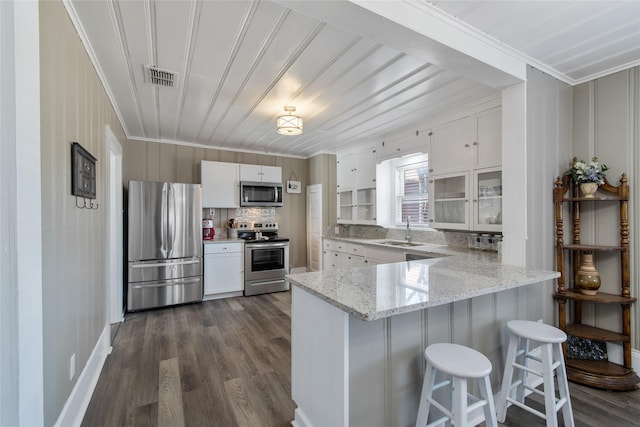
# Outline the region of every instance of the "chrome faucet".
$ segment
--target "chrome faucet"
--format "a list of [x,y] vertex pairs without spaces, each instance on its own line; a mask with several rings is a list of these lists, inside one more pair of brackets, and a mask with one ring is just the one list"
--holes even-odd
[[410,216],[407,216],[407,221],[406,230],[405,239],[409,244],[412,240],[410,225]]

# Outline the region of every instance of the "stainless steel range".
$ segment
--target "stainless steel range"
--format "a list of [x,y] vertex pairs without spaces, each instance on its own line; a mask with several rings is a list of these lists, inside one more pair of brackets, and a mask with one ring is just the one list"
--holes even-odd
[[255,295],[289,290],[289,284],[284,280],[284,276],[289,273],[289,239],[278,236],[278,224],[274,222],[255,222],[251,223],[238,223],[238,237],[245,239],[245,296]]

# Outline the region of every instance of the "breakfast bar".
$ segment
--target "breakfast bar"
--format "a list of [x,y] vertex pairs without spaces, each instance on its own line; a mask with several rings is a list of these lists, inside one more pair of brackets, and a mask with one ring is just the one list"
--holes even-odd
[[287,280],[293,285],[292,312],[292,398],[297,404],[293,426],[409,426],[415,423],[424,368],[423,351],[427,345],[438,342],[452,342],[472,347],[486,355],[493,363],[492,382],[495,392],[502,376],[506,321],[513,319],[537,320],[542,318],[541,300],[551,295],[552,280],[560,275],[554,271],[530,270],[487,260],[485,255],[476,251],[463,251],[457,254],[443,253],[443,257],[363,267],[288,275]]

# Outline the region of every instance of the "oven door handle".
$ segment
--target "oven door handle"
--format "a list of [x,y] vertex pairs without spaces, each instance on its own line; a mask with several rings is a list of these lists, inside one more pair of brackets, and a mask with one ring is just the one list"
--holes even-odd
[[245,248],[249,248],[251,249],[258,248],[262,248],[269,249],[274,248],[287,247],[289,244],[289,242],[276,242],[272,243],[245,243]]

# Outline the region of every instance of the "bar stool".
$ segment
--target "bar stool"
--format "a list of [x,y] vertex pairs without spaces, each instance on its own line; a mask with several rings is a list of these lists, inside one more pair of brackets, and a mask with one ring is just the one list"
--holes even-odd
[[[425,351],[425,356],[427,363],[416,424],[416,427],[426,427],[431,404],[436,407],[446,415],[428,424],[428,427],[439,425],[451,422],[457,427],[466,427],[470,425],[468,420],[470,412],[480,407],[484,407],[484,420],[488,426],[497,427],[495,409],[489,376],[492,369],[491,361],[482,354],[475,350],[461,345],[446,343],[439,343],[428,346]],[[435,400],[432,395],[434,391],[451,384],[451,410]],[[472,379],[481,379],[479,386],[481,399],[469,393],[467,381]],[[449,378],[437,384],[435,382],[437,370],[443,373]],[[475,402],[469,406],[468,400]]]
[[[501,391],[497,405],[498,421],[505,422],[507,405],[511,403],[546,420],[546,425],[556,427],[558,424],[556,412],[561,408],[565,427],[574,427],[574,422],[570,400],[568,384],[562,349],[562,344],[567,338],[566,334],[558,328],[538,322],[521,320],[512,320],[507,323],[510,336]],[[525,404],[525,389],[544,397],[545,414]],[[527,374],[533,374],[543,378],[543,391],[530,387],[527,383]],[[530,354],[529,349],[530,341],[535,341],[541,345],[541,359]],[[529,359],[541,363],[541,371],[536,371],[528,366]],[[559,398],[556,397],[554,385],[554,371],[557,376]],[[515,399],[513,392],[515,388]]]

